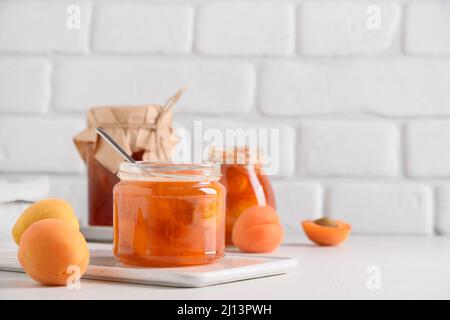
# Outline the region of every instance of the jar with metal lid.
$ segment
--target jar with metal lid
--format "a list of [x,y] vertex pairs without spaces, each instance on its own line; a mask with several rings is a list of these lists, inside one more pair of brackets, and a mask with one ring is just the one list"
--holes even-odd
[[125,264],[160,267],[195,265],[211,263],[223,257],[225,245],[225,189],[219,181],[220,177],[220,166],[215,164],[183,164],[139,162],[135,164],[129,163],[122,163],[118,174],[120,181],[114,188],[114,253],[118,260]]

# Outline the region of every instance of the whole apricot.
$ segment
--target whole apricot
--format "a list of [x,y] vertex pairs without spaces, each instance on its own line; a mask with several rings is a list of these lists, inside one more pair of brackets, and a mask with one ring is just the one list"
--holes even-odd
[[242,252],[259,253],[267,253],[274,250],[281,244],[283,237],[283,230],[276,212],[273,208],[266,206],[262,207],[258,206],[254,206],[247,209],[239,216],[234,225],[232,232],[232,238],[233,244],[237,246]]
[[61,219],[44,219],[34,223],[23,233],[20,242],[18,256],[19,261],[25,272],[36,281],[46,285],[65,285],[70,275],[81,277],[85,272],[89,262],[89,252],[86,241],[83,236],[78,230],[68,223],[62,220]]
[[79,223],[72,207],[67,201],[60,199],[44,199],[33,204],[27,208],[23,212],[16,222],[12,230],[12,235],[16,243],[19,244],[22,235],[30,225],[40,220],[50,218],[55,218],[66,221],[68,223],[78,230],[79,228]]

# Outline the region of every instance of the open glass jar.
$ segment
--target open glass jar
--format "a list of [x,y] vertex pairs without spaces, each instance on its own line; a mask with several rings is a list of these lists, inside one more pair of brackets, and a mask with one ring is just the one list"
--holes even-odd
[[254,206],[269,206],[276,209],[275,199],[272,187],[268,176],[264,174],[262,166],[261,155],[259,149],[251,149],[247,147],[228,147],[223,149],[213,148],[209,154],[210,161],[221,164],[221,171],[222,175],[220,182],[225,186],[226,190],[226,245],[232,245],[232,231],[235,222],[245,209]]
[[211,263],[223,257],[225,245],[225,189],[219,181],[220,177],[220,166],[213,164],[178,164],[139,162],[135,164],[122,163],[118,175],[121,181],[114,187],[114,254],[122,263],[135,265],[161,267],[195,265]]

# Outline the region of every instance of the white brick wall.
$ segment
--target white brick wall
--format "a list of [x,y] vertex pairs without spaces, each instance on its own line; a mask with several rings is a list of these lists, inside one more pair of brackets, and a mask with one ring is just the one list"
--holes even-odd
[[48,106],[50,95],[50,73],[51,65],[46,61],[41,59],[17,58],[4,58],[0,60],[0,112],[23,113],[44,112]]
[[[323,3],[311,2],[307,2],[300,6],[298,21],[298,29],[299,35],[298,39],[300,52],[306,55],[344,55],[367,54],[376,54],[387,50],[392,45],[393,37],[399,26],[400,14],[400,6],[396,3],[390,3],[375,1],[362,3],[336,1]],[[378,11],[382,16],[382,20],[379,28],[371,23],[368,17],[373,14],[377,14]],[[369,23],[370,28],[366,27]]]
[[82,171],[82,164],[72,143],[72,137],[83,128],[83,123],[80,119],[58,118],[49,117],[45,118],[41,117],[28,117],[2,116],[0,119],[0,167],[2,172],[47,172],[51,173],[78,172]]
[[439,186],[436,193],[436,230],[439,234],[446,235],[450,235],[450,184],[447,183]]
[[407,172],[409,176],[422,178],[433,177],[450,177],[450,150],[448,147],[450,144],[450,122],[439,120],[437,121],[417,121],[409,123],[406,128],[406,144]]
[[298,156],[299,162],[299,171],[305,176],[359,176],[363,177],[384,176],[389,177],[398,174],[399,156],[399,137],[398,130],[395,125],[388,123],[366,122],[335,122],[319,121],[321,122],[305,123],[300,126]]
[[450,31],[450,3],[447,1],[436,2],[431,0],[430,2],[412,3],[406,7],[405,16],[405,38],[404,45],[406,53],[424,55],[429,54],[433,55],[450,54],[450,43],[449,39]]
[[125,4],[120,3],[116,4],[101,4],[97,9],[93,22],[93,48],[95,51],[110,52],[152,52],[175,53],[186,53],[190,50],[192,35],[192,10],[189,6],[169,5]]
[[[261,111],[268,115],[313,115],[351,113],[361,113],[391,116],[405,116],[450,114],[450,97],[447,84],[450,80],[450,60],[408,59],[393,58],[393,59],[350,60],[325,61],[306,63],[279,62],[266,63],[261,72],[260,95]],[[323,92],[318,96],[317,92]]]
[[[295,147],[295,132],[293,128],[287,125],[283,125],[282,123],[275,124],[270,122],[257,122],[227,121],[201,118],[204,130],[212,129],[220,131],[225,139],[227,135],[227,129],[232,136],[236,133],[235,129],[242,129],[245,136],[250,138],[251,134],[247,129],[256,129],[255,133],[259,134],[260,130],[267,130],[268,138],[268,144],[266,148],[262,146],[267,161],[274,164],[274,171],[277,167],[278,169],[274,176],[279,177],[288,177],[293,175],[295,171],[295,157],[294,153]],[[275,147],[279,150],[274,154],[272,158],[269,158],[274,150],[271,147],[271,142],[272,130],[277,130],[279,137],[279,144]],[[207,139],[205,138],[204,150],[208,150],[208,145],[212,142],[213,138]],[[230,145],[226,140],[222,144],[223,146]],[[251,140],[248,140],[247,144],[251,144]]]
[[341,219],[345,221],[352,221],[352,228],[355,233],[396,234],[431,234],[433,230],[432,195],[429,187],[420,185],[414,186],[406,185],[376,184],[365,185],[357,184],[342,184],[330,188],[326,198],[326,215],[336,219]]
[[298,232],[302,220],[314,220],[320,218],[323,214],[322,202],[323,200],[323,193],[319,184],[315,183],[307,183],[296,181],[282,181],[276,180],[272,182],[277,204],[277,210],[281,217],[281,221],[286,227],[286,232]]
[[88,48],[90,12],[90,4],[77,4],[81,11],[81,28],[78,30],[70,29],[66,27],[68,4],[47,2],[37,3],[38,1],[21,3],[15,3],[3,1],[0,5],[0,51],[21,52],[84,52]]
[[63,111],[85,111],[89,106],[102,105],[145,104],[149,102],[163,103],[182,86],[190,88],[176,108],[181,112],[207,113],[218,114],[243,113],[247,112],[252,108],[254,85],[254,71],[252,65],[245,63],[232,63],[217,61],[169,61],[163,60],[159,61],[143,59],[66,59],[55,64],[54,79],[54,104],[57,109]]
[[204,5],[199,8],[197,16],[196,33],[196,48],[200,53],[211,54],[246,55],[277,55],[288,54],[292,52],[294,47],[294,24],[293,9],[291,5],[284,4],[264,3],[257,5],[253,3],[214,3]]
[[[356,233],[397,234],[450,234],[449,186],[450,170],[450,41],[450,0],[428,1],[410,0],[376,1],[250,0],[208,0],[127,1],[77,0],[66,2],[47,0],[0,1],[0,178],[12,175],[45,175],[50,178],[52,195],[70,199],[83,221],[86,215],[86,183],[81,162],[72,143],[72,136],[84,126],[84,113],[89,107],[97,105],[162,103],[182,86],[189,88],[175,109],[175,122],[192,134],[194,120],[203,120],[204,128],[280,129],[279,157],[281,170],[272,178],[281,218],[288,232],[300,232],[299,221],[325,215],[350,221]],[[81,29],[67,29],[68,5],[76,5],[81,11]],[[380,13],[380,29],[367,28],[374,25],[378,8]]]

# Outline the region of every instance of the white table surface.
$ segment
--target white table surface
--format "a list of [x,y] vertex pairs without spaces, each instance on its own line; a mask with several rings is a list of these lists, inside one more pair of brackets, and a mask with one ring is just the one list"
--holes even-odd
[[[65,287],[44,287],[34,282],[25,274],[0,271],[0,299],[356,299],[372,298],[377,299],[450,299],[450,237],[395,237],[353,236],[344,244],[338,247],[316,247],[300,236],[289,236],[285,242],[273,255],[295,257],[299,262],[299,268],[284,275],[238,282],[209,287],[191,289],[115,283],[81,279],[81,289],[72,291]],[[369,266],[379,267],[381,289],[368,289],[367,282],[374,276]]]

